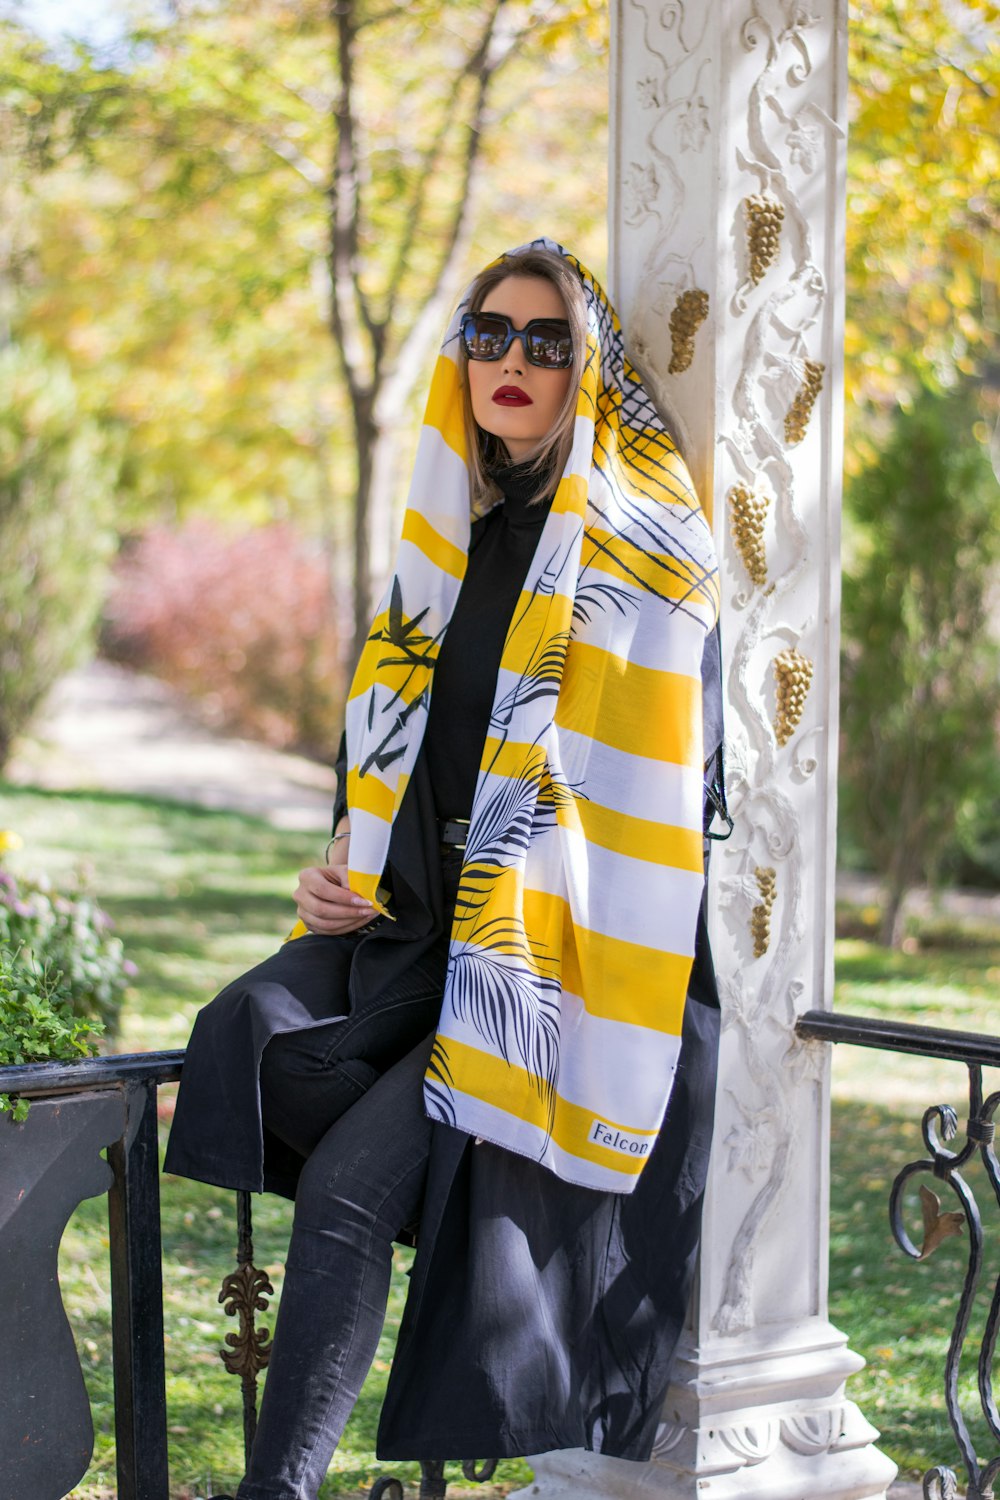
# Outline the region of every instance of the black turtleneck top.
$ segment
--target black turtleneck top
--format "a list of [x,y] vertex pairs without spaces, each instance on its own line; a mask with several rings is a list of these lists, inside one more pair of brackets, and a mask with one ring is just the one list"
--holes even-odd
[[552,501],[527,505],[540,480],[527,463],[490,471],[505,498],[472,525],[467,569],[435,667],[428,720],[421,751],[426,759],[439,818],[469,818],[495,691],[500,660],[509,625]]

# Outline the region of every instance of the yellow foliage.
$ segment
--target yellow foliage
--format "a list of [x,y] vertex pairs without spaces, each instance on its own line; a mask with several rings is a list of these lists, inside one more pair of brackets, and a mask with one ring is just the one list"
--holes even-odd
[[[324,531],[352,490],[354,459],[348,407],[329,331],[328,216],[337,85],[327,0],[263,0],[252,8],[222,0],[148,27],[127,76],[52,66],[13,24],[0,34],[0,65],[21,124],[0,148],[6,221],[16,224],[4,280],[18,289],[14,332],[35,335],[70,361],[90,411],[120,423],[130,432],[130,517],[195,508],[265,520],[290,515]],[[1000,7],[992,0],[851,0],[846,365],[847,397],[858,406],[895,404],[915,373],[944,380],[996,354],[1000,300]],[[456,72],[483,25],[483,0],[419,0],[401,7],[357,0],[362,21],[357,62],[362,213],[354,265],[378,315],[392,299],[398,327],[409,327],[424,302],[467,145],[471,83]],[[604,0],[506,0],[507,34],[527,27],[527,38],[503,65],[489,100],[473,227],[459,272],[469,272],[509,245],[544,232],[572,245],[600,276],[605,261],[608,7]],[[420,163],[440,134],[441,156],[419,206],[412,198]],[[25,145],[28,120],[46,131],[50,158],[39,172]],[[76,140],[71,121],[92,118]]]
[[947,379],[949,371],[968,369],[995,347],[1000,331],[986,309],[997,306],[996,244],[1000,229],[1000,45],[996,23],[999,8],[990,0],[959,0],[945,8],[936,0],[909,0],[905,8],[885,0],[852,0],[850,19],[851,122],[849,135],[846,370],[848,396],[857,402],[894,403],[909,372]]

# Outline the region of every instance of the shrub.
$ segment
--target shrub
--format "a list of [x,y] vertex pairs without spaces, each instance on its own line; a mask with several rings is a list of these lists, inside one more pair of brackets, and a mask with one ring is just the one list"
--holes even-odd
[[51,685],[90,648],[106,582],[106,565],[113,551],[110,511],[118,462],[107,433],[80,411],[69,368],[43,354],[35,345],[11,345],[0,349],[0,613],[0,768],[5,763],[13,737],[22,730]]
[[162,526],[150,530],[124,551],[116,570],[116,586],[106,608],[102,646],[111,658],[152,672],[199,700],[216,724],[252,735],[278,748],[295,748],[327,759],[335,752],[343,714],[335,619],[326,564],[308,552],[290,525],[274,524],[232,537],[217,526],[199,519],[175,531]]
[[[0,942],[0,1065],[17,1065],[39,1061],[72,1060],[97,1053],[96,1038],[104,1028],[100,1021],[83,1019],[73,1012],[69,988],[63,976],[49,964],[40,965],[29,951],[8,949]],[[28,1114],[29,1102],[0,1092],[0,1112],[10,1112],[14,1120],[22,1120]]]
[[1000,532],[996,527],[997,483],[986,449],[974,436],[977,406],[968,389],[942,394],[924,389],[908,409],[900,409],[875,461],[850,482],[847,502],[858,531],[854,557],[843,578],[844,665],[842,695],[843,752],[841,761],[842,825],[850,842],[865,852],[887,887],[882,940],[899,939],[903,896],[912,884],[940,877],[964,807],[984,806],[984,794],[996,786],[997,723],[1000,712],[1000,658],[991,606],[1000,560]]
[[128,984],[137,969],[125,956],[122,944],[112,931],[113,924],[78,877],[75,888],[65,895],[53,890],[45,877],[20,878],[0,869],[0,952],[23,955],[16,965],[23,981],[30,973],[59,976],[58,998],[76,1020],[95,1025],[112,1036],[116,1033]]

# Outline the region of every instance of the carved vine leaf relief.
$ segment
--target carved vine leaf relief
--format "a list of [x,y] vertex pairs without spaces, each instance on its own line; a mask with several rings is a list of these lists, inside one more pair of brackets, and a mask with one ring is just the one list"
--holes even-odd
[[635,84],[636,96],[646,124],[643,143],[644,158],[630,160],[622,175],[623,211],[628,226],[655,228],[639,278],[645,306],[645,319],[629,318],[635,352],[656,384],[655,361],[644,360],[647,352],[658,345],[664,321],[670,321],[671,349],[670,374],[676,377],[688,371],[694,359],[697,333],[708,312],[708,294],[698,286],[693,261],[702,239],[693,236],[685,218],[688,173],[699,170],[681,159],[702,156],[711,139],[715,106],[706,36],[711,7],[680,0],[631,0],[631,10],[640,19],[633,32],[642,37],[642,61],[649,70]]
[[820,157],[822,138],[822,134],[818,125],[800,115],[793,120],[786,138],[786,143],[789,160],[807,174],[812,174]]
[[[816,619],[797,620],[799,591],[813,556],[814,472],[792,460],[792,449],[811,435],[824,374],[819,340],[829,280],[814,252],[814,226],[799,194],[807,179],[830,162],[835,130],[814,96],[812,47],[815,29],[826,21],[793,0],[752,0],[745,10],[739,45],[756,68],[748,89],[744,136],[735,131],[736,192],[740,194],[732,220],[736,289],[728,311],[743,335],[729,421],[719,439],[732,475],[727,493],[735,555],[737,629],[729,677],[730,694],[744,739],[744,770],[736,820],[750,825],[749,837],[724,851],[722,887],[743,912],[750,949],[744,967],[741,1023],[734,1028],[739,1074],[753,1089],[743,1109],[746,1142],[729,1139],[731,1170],[742,1172],[756,1187],[734,1240],[713,1325],[720,1333],[735,1334],[754,1324],[755,1254],[763,1230],[779,1211],[790,1181],[789,1158],[797,1148],[795,1095],[821,1074],[822,1060],[793,1043],[790,1029],[807,990],[800,973],[813,965],[804,948],[805,823],[797,792],[816,769],[815,755],[799,764],[796,740],[817,730],[807,720],[814,661],[822,643],[802,649]],[[769,1171],[753,1173],[767,1140]]]
[[626,170],[622,183],[626,222],[634,226],[642,223],[644,219],[654,212],[654,205],[659,192],[659,183],[653,165],[634,162]]
[[710,112],[705,99],[701,94],[695,98],[688,99],[681,105],[678,130],[681,152],[693,151],[702,152],[711,134]]
[[740,1171],[751,1181],[768,1171],[773,1156],[776,1140],[778,1122],[774,1110],[767,1106],[755,1110],[747,1107],[741,1097],[730,1089],[729,1093],[742,1118],[742,1123],[731,1128],[723,1142],[728,1151],[728,1167],[730,1172]]
[[838,1407],[813,1412],[789,1415],[782,1418],[782,1439],[786,1446],[803,1456],[813,1456],[828,1451],[839,1437],[843,1426],[843,1409]]

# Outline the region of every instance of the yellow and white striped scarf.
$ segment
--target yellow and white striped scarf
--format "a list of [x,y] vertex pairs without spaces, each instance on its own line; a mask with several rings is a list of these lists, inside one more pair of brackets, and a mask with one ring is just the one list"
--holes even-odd
[[[701,665],[705,637],[718,612],[718,578],[711,534],[684,464],[625,353],[618,320],[599,284],[563,247],[541,240],[577,267],[588,303],[588,335],[571,456],[561,478],[508,630],[477,784],[451,940],[442,1014],[424,1091],[428,1116],[539,1161],[569,1182],[621,1192],[632,1191],[661,1125],[675,1071],[703,879]],[[470,488],[456,352],[463,301],[451,322],[432,380],[395,570],[357,668],[347,706],[350,887],[376,903],[391,831],[422,741],[437,657],[466,569],[470,531]]]

